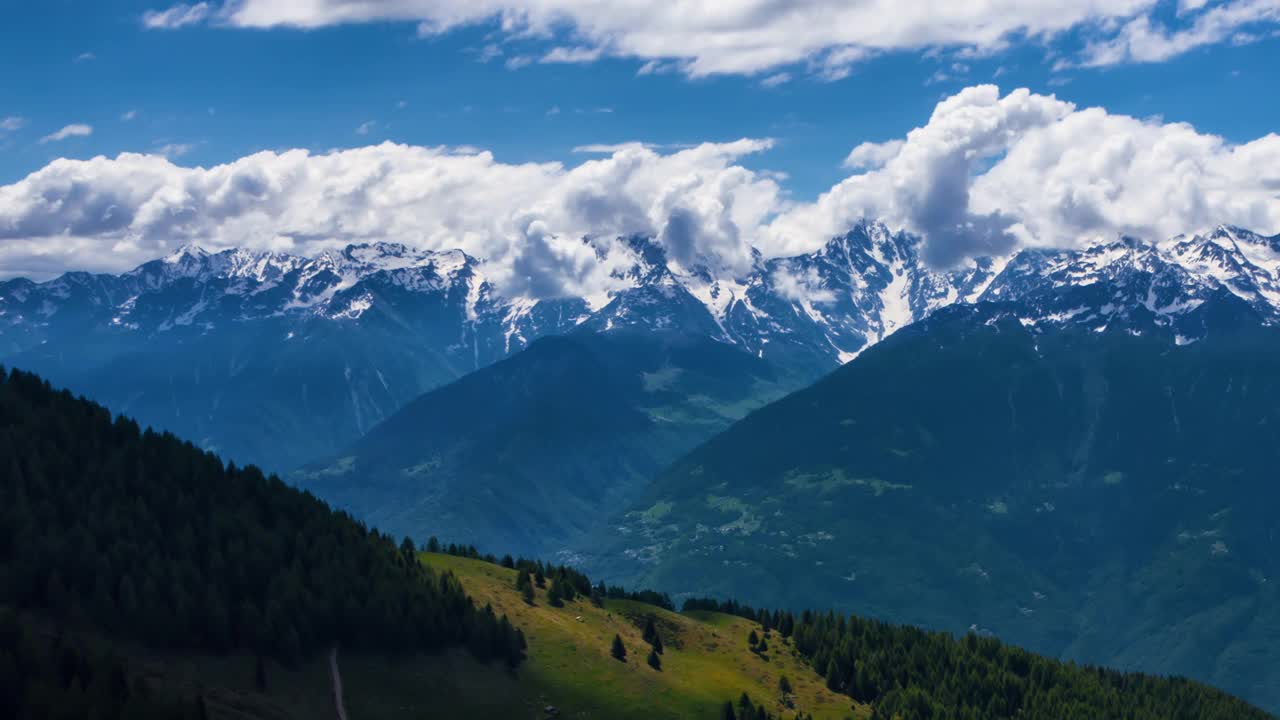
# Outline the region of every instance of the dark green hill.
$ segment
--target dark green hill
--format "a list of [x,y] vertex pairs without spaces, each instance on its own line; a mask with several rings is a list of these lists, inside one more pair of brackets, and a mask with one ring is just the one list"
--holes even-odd
[[[416,562],[412,547],[403,547],[274,478],[266,478],[255,468],[239,469],[170,436],[140,430],[132,420],[112,417],[104,408],[56,390],[31,374],[0,372],[0,604],[53,624],[55,637],[65,632],[171,653],[214,655],[248,654],[289,666],[301,664],[337,646],[357,652],[406,655],[466,646],[481,660],[502,659],[513,665],[523,658],[523,638],[507,621],[475,607],[452,576],[429,571]],[[17,717],[42,717],[26,685],[18,683],[18,698],[3,698],[28,709]],[[16,663],[26,678],[40,678],[22,658],[42,656],[19,642]],[[91,659],[96,653],[76,651],[73,655]]]
[[618,331],[605,334],[581,333],[539,340],[522,353],[418,398],[333,459],[294,474],[293,481],[382,529],[422,540],[431,533],[512,553],[551,554],[595,524],[611,508],[624,507],[665,464],[796,383],[779,377],[770,365],[729,345],[691,335]]
[[827,606],[943,630],[988,632],[1050,655],[1201,678],[1271,708],[1280,707],[1280,571],[1277,463],[1280,459],[1280,339],[1273,329],[1241,327],[1184,347],[1124,331],[1066,330],[1038,333],[990,306],[951,309],[897,334],[822,381],[752,414],[675,463],[626,519],[599,567],[609,573],[675,593],[730,596],[787,607]]

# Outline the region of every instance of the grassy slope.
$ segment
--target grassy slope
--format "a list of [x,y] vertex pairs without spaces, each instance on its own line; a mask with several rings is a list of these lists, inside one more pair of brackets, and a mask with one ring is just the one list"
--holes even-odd
[[[799,708],[819,719],[862,718],[870,714],[866,708],[854,709],[847,697],[828,691],[819,677],[774,633],[767,660],[748,651],[746,640],[750,630],[762,628],[745,619],[713,613],[678,614],[633,601],[611,600],[602,609],[581,598],[558,609],[545,604],[545,591],[538,590],[534,606],[527,606],[514,591],[515,572],[489,563],[443,555],[423,554],[423,561],[434,567],[453,570],[468,591],[480,604],[489,603],[527,633],[530,657],[514,676],[508,673],[495,683],[494,671],[458,656],[430,662],[437,668],[425,668],[420,679],[436,687],[437,707],[449,708],[448,717],[539,717],[542,706],[555,704],[566,718],[718,718],[718,705],[746,691],[755,702],[768,701],[775,715],[783,713],[790,719]],[[666,645],[660,673],[645,664],[648,648],[641,638],[643,617],[652,614]],[[368,693],[354,677],[345,677],[350,714],[358,718],[359,697]],[[778,702],[778,679],[785,674],[793,684],[795,709],[786,709]],[[608,654],[614,634],[620,635],[630,654],[623,664]],[[460,693],[456,689],[471,686],[480,692]],[[368,678],[382,685],[388,679]],[[447,672],[448,678],[432,677]]]
[[[489,563],[444,555],[422,554],[423,561],[435,568],[452,570],[479,604],[489,603],[523,629],[529,642],[529,658],[514,674],[499,664],[483,665],[461,649],[441,655],[402,659],[340,654],[347,711],[352,720],[416,720],[423,717],[458,718],[543,718],[546,704],[560,708],[562,718],[716,719],[719,705],[746,691],[755,702],[767,701],[772,712],[789,720],[801,709],[820,720],[866,719],[870,709],[852,706],[848,697],[827,691],[822,680],[774,633],[766,659],[748,651],[746,639],[752,629],[762,634],[762,628],[748,620],[718,613],[696,612],[683,615],[634,601],[610,600],[602,609],[581,598],[558,609],[545,604],[545,590],[537,590],[534,607],[525,604],[514,590],[515,572]],[[76,641],[103,652],[108,647],[127,658],[132,671],[147,677],[158,692],[185,697],[204,694],[213,720],[306,720],[334,716],[327,657],[317,657],[291,669],[268,662],[266,693],[255,690],[253,657],[242,654],[217,657],[163,652],[103,641],[92,634],[73,632]],[[652,614],[666,645],[660,672],[645,663],[649,647],[642,639],[642,622]],[[778,680],[784,674],[793,684],[793,710],[779,703]],[[608,654],[614,633],[621,636],[630,654],[623,664]],[[46,636],[57,632],[49,624],[32,620],[31,629]]]

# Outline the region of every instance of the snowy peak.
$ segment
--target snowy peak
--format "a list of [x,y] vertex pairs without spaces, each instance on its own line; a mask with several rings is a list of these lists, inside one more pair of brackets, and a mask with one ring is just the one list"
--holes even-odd
[[1280,263],[1272,254],[1270,239],[1240,229],[1223,226],[1206,235],[1178,236],[1156,244],[1129,238],[1094,245],[1082,250],[1026,250],[1017,254],[979,299],[1015,304],[1025,325],[1081,324],[1097,331],[1120,326],[1131,332],[1164,331],[1172,334],[1180,343],[1193,342],[1211,330],[1208,318],[1238,315],[1230,306],[1242,306],[1263,322],[1272,323],[1280,318],[1280,287],[1276,282]]
[[190,245],[120,276],[68,273],[48,283],[0,282],[0,347],[28,347],[64,325],[79,332],[105,328],[120,332],[155,333],[189,328],[206,334],[230,323],[265,322],[306,323],[315,321],[362,324],[430,336],[454,352],[468,351],[477,365],[516,351],[540,336],[583,328],[600,332],[633,328],[698,334],[737,346],[754,355],[819,374],[853,358],[871,345],[948,305],[989,301],[1010,304],[1025,324],[1043,326],[1078,324],[1097,330],[1120,326],[1135,332],[1161,330],[1190,342],[1203,335],[1214,309],[1230,298],[1267,323],[1280,319],[1280,239],[1229,226],[1152,243],[1127,237],[1077,250],[1026,249],[1006,258],[978,258],[951,270],[936,270],[923,263],[919,237],[865,219],[812,253],[766,260],[756,251],[748,267],[734,273],[704,258],[679,259],[657,239],[641,235],[584,240],[607,269],[614,288],[602,297],[543,299],[505,296],[486,278],[484,262],[459,250],[423,251],[390,241],[352,245],[311,257],[236,249],[213,251]]

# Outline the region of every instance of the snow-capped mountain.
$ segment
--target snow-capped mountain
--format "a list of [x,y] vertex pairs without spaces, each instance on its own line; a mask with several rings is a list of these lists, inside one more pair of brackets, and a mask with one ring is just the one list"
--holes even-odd
[[485,276],[482,262],[460,251],[425,252],[390,243],[355,245],[313,258],[236,249],[212,253],[191,245],[120,276],[71,272],[43,284],[21,279],[0,283],[0,333],[6,354],[28,349],[64,328],[82,332],[116,328],[146,335],[189,328],[210,333],[223,324],[273,319],[363,321],[371,311],[383,321],[421,327],[434,324],[481,366],[521,348],[537,337],[581,327],[597,331],[634,327],[681,330],[715,337],[763,357],[802,353],[827,366],[846,360],[898,329],[954,302],[1003,301],[1024,305],[1027,321],[1106,323],[1150,316],[1155,324],[1173,327],[1207,300],[1226,291],[1268,319],[1280,310],[1280,240],[1225,225],[1206,235],[1178,236],[1156,244],[1129,238],[1080,250],[1024,250],[1009,258],[981,258],[955,271],[933,271],[921,261],[917,237],[865,221],[812,254],[765,260],[758,256],[745,277],[718,276],[705,266],[687,269],[670,260],[659,244],[645,237],[626,238],[602,251],[626,253],[631,263],[612,275],[622,286],[594,311],[586,298],[547,300],[503,296]]
[[533,303],[498,298],[480,270],[480,262],[460,251],[431,252],[412,250],[396,243],[351,246],[313,258],[236,249],[212,253],[191,245],[121,275],[70,273],[42,284],[19,280],[0,283],[0,334],[7,352],[26,350],[68,331],[98,333],[113,331],[144,337],[169,332],[217,332],[220,327],[283,319],[297,324],[318,320],[358,322],[372,310],[378,320],[441,336],[440,348],[464,349],[474,363],[485,364],[516,350],[535,337],[575,326],[587,309],[582,301],[557,301],[535,308]]
[[1015,256],[978,299],[1012,304],[1025,326],[1080,324],[1098,331],[1111,327],[1137,332],[1164,332],[1180,343],[1194,342],[1216,326],[1246,316],[1269,325],[1280,319],[1280,240],[1222,225],[1207,235],[1179,236],[1155,244],[1129,238],[1076,251],[1022,251]]
[[817,375],[855,357],[859,352],[897,330],[952,302],[974,301],[1002,266],[1002,260],[980,259],[957,271],[937,272],[925,266],[919,255],[919,239],[906,233],[893,233],[881,223],[863,222],[812,254],[766,260],[756,254],[751,270],[743,276],[718,275],[704,265],[688,269],[668,260],[662,249],[647,239],[632,238],[628,245],[636,251],[637,264],[622,275],[636,279],[634,286],[614,293],[609,303],[590,315],[583,325],[599,332],[626,327],[681,328],[739,346],[754,355]]
[[[1025,324],[1045,328],[1065,324],[1163,333],[1180,343],[1194,342],[1216,325],[1246,317],[1269,323],[1280,318],[1280,240],[1232,227],[1152,243],[1127,238],[1078,250],[1024,250],[1011,257],[974,259],[961,268],[938,272],[922,262],[918,238],[867,220],[809,255],[766,259],[757,254],[747,272],[731,273],[677,262],[652,238],[634,237],[592,243],[598,257],[607,262],[613,287],[607,297],[543,299],[505,295],[486,273],[485,263],[460,251],[421,251],[390,243],[357,245],[311,258],[239,249],[211,252],[190,246],[121,275],[70,273],[41,284],[22,279],[0,282],[0,361],[30,368],[146,420],[175,430],[235,456],[283,467],[314,458],[334,444],[350,442],[419,394],[517,352],[539,337],[578,331],[655,330],[711,337],[765,359],[798,386],[826,373],[901,328],[953,303],[1006,302]],[[263,416],[261,403],[274,397],[279,417]]]

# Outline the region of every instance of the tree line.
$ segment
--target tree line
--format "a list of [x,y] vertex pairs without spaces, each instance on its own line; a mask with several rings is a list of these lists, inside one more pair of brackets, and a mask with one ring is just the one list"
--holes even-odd
[[598,601],[605,599],[620,599],[637,601],[675,612],[676,605],[668,594],[649,590],[629,591],[620,585],[608,586],[602,581],[594,585],[587,575],[571,567],[506,555],[500,557],[487,553],[483,554],[473,545],[445,544],[432,536],[423,548],[427,551],[478,560],[529,573],[538,588],[544,587],[544,582],[549,578],[559,590],[557,594],[562,600],[570,601],[580,595]]
[[730,601],[702,598],[685,601],[683,609],[721,612],[748,618],[790,640],[793,647],[826,682],[827,686],[873,708],[872,720],[1106,720],[1266,720],[1267,714],[1226,693],[1194,681],[1118,671],[1047,658],[972,632],[962,637],[853,616],[813,612],[765,611]]

